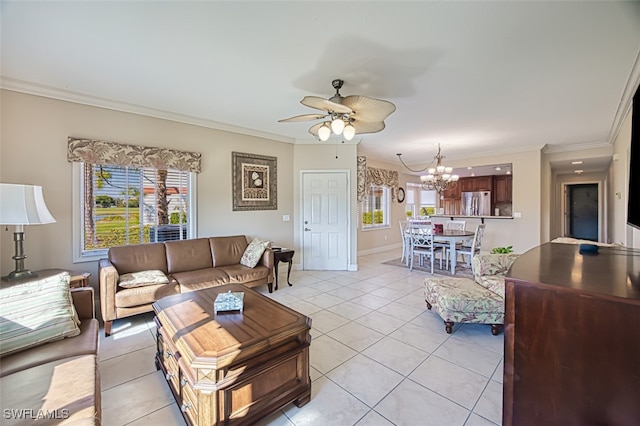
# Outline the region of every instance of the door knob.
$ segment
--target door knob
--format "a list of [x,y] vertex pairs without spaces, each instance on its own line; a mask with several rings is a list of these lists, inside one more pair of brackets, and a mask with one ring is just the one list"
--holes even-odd
[[305,227],[304,230],[307,231],[312,231],[310,229]]

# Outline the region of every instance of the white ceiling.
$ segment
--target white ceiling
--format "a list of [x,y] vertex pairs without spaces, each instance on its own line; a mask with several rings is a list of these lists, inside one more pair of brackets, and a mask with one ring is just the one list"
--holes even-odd
[[470,158],[476,155],[549,147],[562,150],[611,144],[639,78],[640,26],[640,2],[533,2],[395,1],[375,2],[279,1],[235,2],[135,1],[111,2],[1,1],[1,81],[4,88],[174,119],[298,143],[316,143],[307,130],[313,123],[277,123],[280,118],[316,112],[298,103],[306,94],[329,98],[334,92],[330,82],[337,77],[345,80],[342,95],[357,94],[389,100],[398,108],[386,121],[387,128],[380,133],[356,136],[361,153],[396,164],[398,151],[412,164],[425,166],[434,156],[439,142],[448,159]]

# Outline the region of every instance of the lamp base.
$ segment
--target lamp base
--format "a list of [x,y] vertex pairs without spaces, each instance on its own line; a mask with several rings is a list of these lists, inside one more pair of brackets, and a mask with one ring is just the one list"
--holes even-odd
[[38,274],[33,272],[30,270],[22,270],[20,271],[13,271],[6,276],[1,277],[2,281],[11,281],[24,279],[29,278],[34,278],[38,277]]
[[15,254],[12,258],[15,262],[15,270],[11,272],[6,276],[2,277],[2,281],[11,281],[37,277],[38,275],[30,270],[24,268],[24,261],[27,257],[24,253],[23,245],[24,237],[24,233],[22,225],[17,225],[14,234],[14,240]]

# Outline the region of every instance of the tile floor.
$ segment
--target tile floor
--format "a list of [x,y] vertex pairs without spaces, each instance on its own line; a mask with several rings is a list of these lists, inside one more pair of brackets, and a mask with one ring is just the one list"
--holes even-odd
[[[359,425],[461,425],[472,426],[501,424],[502,398],[503,335],[493,336],[486,325],[457,325],[451,335],[445,334],[441,317],[425,308],[422,285],[426,273],[406,270],[382,263],[399,257],[398,250],[359,257],[359,272],[291,271],[292,288],[286,285],[286,275],[280,278],[280,289],[272,294],[261,288],[264,294],[312,318],[312,341],[310,355],[313,399],[301,409],[290,404],[262,421],[260,425]],[[150,313],[115,322],[113,335],[105,339],[102,332],[99,351],[102,386],[103,425],[107,426],[124,425],[185,425],[180,412],[163,377],[154,367],[155,329]]]

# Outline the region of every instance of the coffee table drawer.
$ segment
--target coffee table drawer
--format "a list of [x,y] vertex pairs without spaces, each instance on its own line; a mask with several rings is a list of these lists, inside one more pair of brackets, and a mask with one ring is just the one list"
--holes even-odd
[[196,395],[191,386],[184,377],[181,381],[181,404],[180,408],[183,413],[188,417],[192,424],[198,424],[198,400]]
[[158,342],[158,353],[157,357],[162,366],[162,368],[165,374],[165,379],[169,382],[175,393],[179,393],[180,387],[179,385],[180,375],[178,364],[178,360],[180,356],[171,343],[170,340],[165,338],[163,334],[160,331],[157,336]]
[[261,367],[249,371],[239,376],[237,381],[221,390],[221,399],[226,402],[223,406],[227,411],[223,417],[232,421],[246,418],[256,411],[260,411],[271,405],[281,405],[283,400],[291,400],[291,395],[298,395],[306,389],[310,392],[309,372],[308,367],[309,351],[307,346],[294,353],[284,354]]

